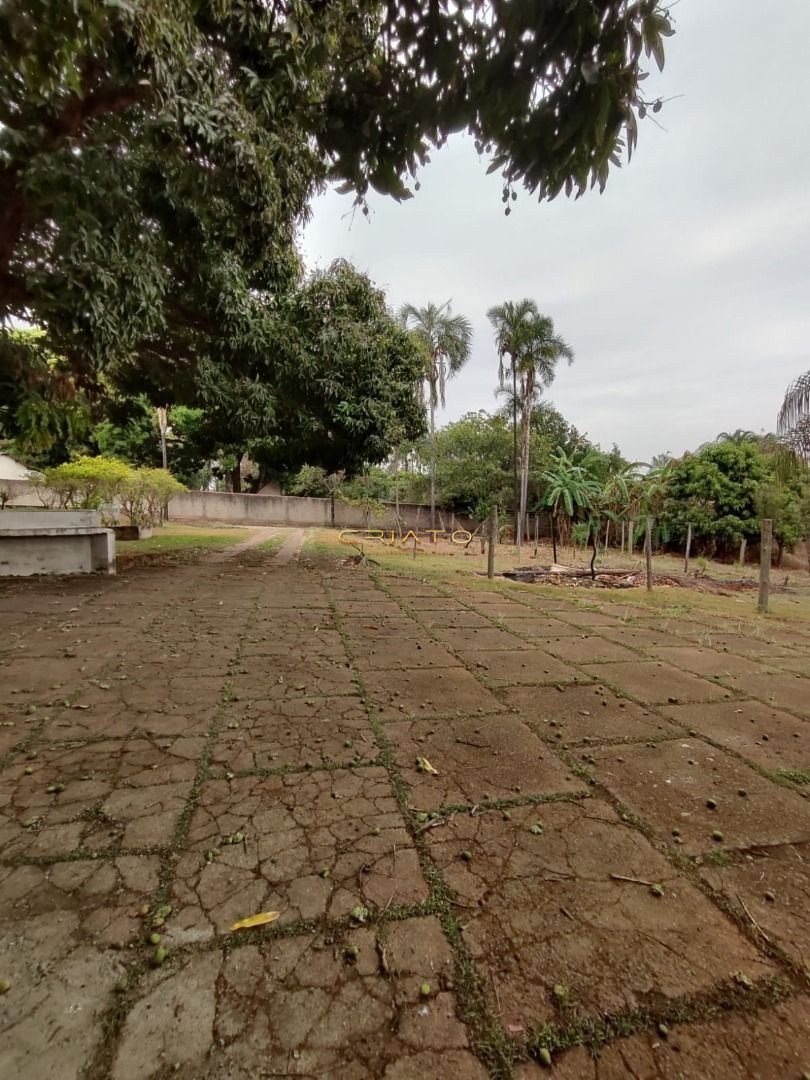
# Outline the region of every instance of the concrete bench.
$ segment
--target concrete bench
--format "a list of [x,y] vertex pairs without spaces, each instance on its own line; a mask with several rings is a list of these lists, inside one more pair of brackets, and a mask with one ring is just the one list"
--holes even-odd
[[43,574],[115,573],[115,535],[112,529],[101,526],[101,514],[95,511],[9,510],[0,511],[0,576],[27,576]]

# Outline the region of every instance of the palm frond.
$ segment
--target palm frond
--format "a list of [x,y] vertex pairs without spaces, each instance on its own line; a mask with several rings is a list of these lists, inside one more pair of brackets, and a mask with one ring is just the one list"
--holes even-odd
[[789,385],[778,417],[778,430],[780,434],[785,434],[798,425],[803,416],[810,414],[810,370],[801,375]]

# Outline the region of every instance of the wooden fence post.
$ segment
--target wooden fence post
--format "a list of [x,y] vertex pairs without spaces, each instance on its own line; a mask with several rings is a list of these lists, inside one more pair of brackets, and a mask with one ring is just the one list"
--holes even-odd
[[635,529],[636,523],[634,519],[630,519],[629,524],[628,549],[628,554],[632,557],[634,550]]
[[494,577],[495,557],[495,547],[497,543],[498,529],[498,513],[497,506],[494,506],[490,517],[489,536],[489,540],[487,566],[487,576],[490,580]]
[[769,582],[772,551],[772,519],[762,519],[761,524],[760,576],[759,583],[758,612],[764,614],[768,612]]
[[744,566],[747,541],[745,537],[743,537],[740,544],[739,559],[739,563],[742,568],[743,564]]
[[647,591],[652,591],[653,587],[652,560],[652,552],[651,548],[652,542],[652,533],[653,517],[647,514],[646,523],[645,548],[646,556],[646,565]]
[[684,566],[684,572],[688,574],[688,567],[690,555],[692,538],[692,524],[688,522],[686,544]]

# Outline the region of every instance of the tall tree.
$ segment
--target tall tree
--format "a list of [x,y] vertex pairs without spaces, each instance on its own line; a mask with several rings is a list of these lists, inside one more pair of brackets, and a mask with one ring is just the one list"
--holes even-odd
[[507,214],[519,184],[544,199],[605,185],[610,165],[633,153],[639,120],[662,105],[644,96],[645,55],[663,66],[663,38],[673,32],[663,0],[602,0],[598,3],[481,4],[479,0],[272,0],[108,0],[5,0],[0,6],[0,323],[15,317],[48,329],[51,347],[88,378],[120,361],[136,362],[157,379],[194,366],[199,355],[240,370],[267,346],[267,300],[287,290],[301,273],[293,237],[319,184],[335,180],[363,200],[370,187],[400,200],[411,195],[406,183],[452,131],[467,129],[503,176]]
[[499,391],[507,391],[512,414],[514,502],[516,544],[520,545],[520,490],[518,463],[518,410],[522,407],[517,375],[519,357],[524,349],[531,322],[538,314],[536,304],[529,298],[516,302],[508,301],[490,308],[487,314],[495,334],[495,341],[499,364],[498,369]]
[[444,407],[446,403],[446,382],[460,371],[469,358],[472,338],[472,325],[464,315],[452,315],[450,300],[440,306],[430,303],[421,309],[407,303],[401,308],[400,319],[422,348],[425,361],[424,377],[422,385],[427,395],[431,452],[431,494],[431,529],[436,528],[436,457],[435,412],[438,406]]
[[810,437],[808,437],[808,425],[810,425],[810,369],[794,380],[787,389],[778,418],[778,431],[784,442],[800,456],[806,459],[810,458]]
[[517,473],[517,412],[520,411],[520,443],[519,466],[520,476],[516,499],[516,544],[520,549],[525,524],[527,508],[532,420],[533,411],[543,389],[553,382],[558,362],[563,359],[573,363],[573,352],[565,340],[555,333],[553,320],[547,316],[541,315],[534,301],[528,298],[515,302],[508,301],[489,310],[488,316],[495,332],[499,361],[499,380],[501,388],[511,376],[512,386],[513,427]]
[[526,519],[529,475],[532,415],[535,404],[543,389],[551,385],[555,377],[557,364],[563,359],[572,364],[574,357],[573,351],[565,340],[555,333],[553,320],[547,316],[537,314],[531,320],[525,349],[519,354],[518,367],[522,404],[521,427],[521,454],[520,458],[521,474],[519,520],[520,525],[518,535],[522,537]]

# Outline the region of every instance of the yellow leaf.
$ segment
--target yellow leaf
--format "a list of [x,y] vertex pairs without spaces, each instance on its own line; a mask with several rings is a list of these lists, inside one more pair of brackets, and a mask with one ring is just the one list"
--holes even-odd
[[259,913],[238,921],[230,927],[230,932],[242,929],[249,929],[254,927],[264,925],[275,921],[280,917],[280,912],[274,911],[268,911]]
[[438,775],[438,771],[425,757],[417,757],[417,769],[421,772],[433,775]]

